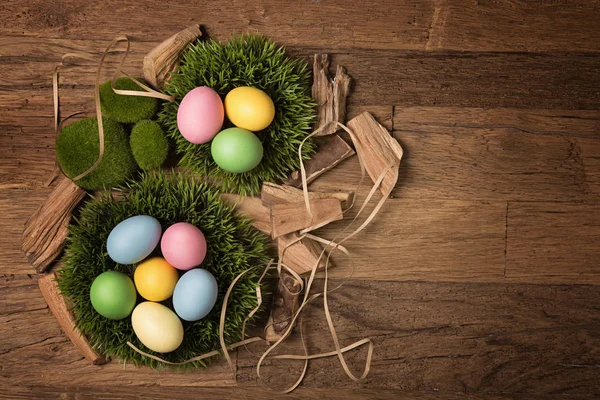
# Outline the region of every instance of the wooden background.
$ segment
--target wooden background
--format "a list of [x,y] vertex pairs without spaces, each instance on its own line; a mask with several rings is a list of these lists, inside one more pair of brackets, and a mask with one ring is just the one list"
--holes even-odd
[[[128,71],[139,74],[143,55],[160,41],[192,23],[203,23],[209,36],[225,41],[234,32],[261,32],[288,48],[291,54],[307,58],[315,52],[328,52],[335,63],[344,65],[354,80],[349,105],[351,116],[368,109],[391,130],[406,151],[397,188],[374,223],[350,244],[359,268],[343,289],[332,295],[332,310],[342,345],[370,335],[376,347],[371,374],[361,383],[350,382],[334,358],[312,362],[303,386],[289,398],[492,399],[588,399],[600,397],[600,69],[600,3],[596,0],[483,1],[407,0],[361,1],[159,1],[7,0],[0,7],[0,398],[118,398],[142,395],[146,398],[270,398],[275,395],[255,378],[254,357],[243,349],[236,355],[237,385],[223,362],[196,373],[161,373],[112,363],[102,367],[91,366],[68,341],[42,299],[35,274],[19,250],[23,223],[52,189],[43,186],[53,168],[54,144],[50,74],[63,53],[83,50],[98,54],[115,35],[128,35],[133,42]],[[92,109],[93,63],[85,61],[64,69],[61,84],[64,113]],[[361,176],[355,157],[313,183],[315,188],[353,188]],[[311,351],[330,351],[332,346],[320,305],[312,306],[307,329]],[[281,388],[300,372],[299,363],[272,361],[264,371],[267,383]],[[348,356],[354,371],[359,372],[366,352],[362,349]],[[340,278],[349,274],[349,268],[340,263],[331,275]],[[321,234],[332,237],[342,224],[323,229]],[[300,351],[291,342],[286,351]]]

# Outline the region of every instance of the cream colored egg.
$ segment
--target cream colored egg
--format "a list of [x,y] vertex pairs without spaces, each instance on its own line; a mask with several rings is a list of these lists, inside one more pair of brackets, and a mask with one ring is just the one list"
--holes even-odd
[[154,351],[162,353],[167,353],[175,350],[179,347],[183,340],[183,327],[180,319],[172,310],[161,304],[153,302],[142,302],[133,310],[132,317],[132,325],[135,333],[138,338],[145,346]]

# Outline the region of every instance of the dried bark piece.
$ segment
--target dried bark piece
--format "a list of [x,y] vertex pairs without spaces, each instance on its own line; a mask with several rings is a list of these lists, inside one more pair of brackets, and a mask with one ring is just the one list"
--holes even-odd
[[50,309],[56,318],[59,324],[71,341],[86,358],[94,365],[101,365],[107,363],[109,360],[97,353],[91,346],[86,338],[76,326],[72,315],[69,310],[64,298],[59,291],[54,271],[41,277],[38,281],[39,288],[44,298]]
[[199,24],[195,24],[177,33],[164,41],[150,51],[143,59],[143,74],[145,79],[150,85],[156,89],[163,89],[165,82],[169,80],[171,75],[170,73],[175,71],[179,63],[181,54],[186,48],[191,43],[203,35]]
[[69,179],[61,175],[57,185],[45,201],[29,218],[26,222],[22,238],[22,249],[31,265],[40,273],[44,272],[49,269],[51,264],[61,252],[65,244],[65,240],[68,235],[68,227],[73,210],[85,196],[86,192]]
[[[353,134],[351,136],[359,157],[370,177],[374,183],[388,166],[394,164],[398,166],[403,155],[403,150],[399,143],[393,137],[388,130],[378,123],[370,113],[364,112],[348,122],[347,126],[352,130]],[[389,171],[385,176],[380,187],[380,191],[385,194],[395,186],[397,179],[393,179],[395,175]]]
[[252,226],[268,235],[271,235],[272,231],[271,217],[269,208],[263,206],[261,199],[254,197],[240,196],[240,195],[224,193],[220,195],[222,199],[236,206],[236,214],[249,218],[253,221]]
[[350,86],[350,78],[346,73],[344,68],[338,65],[333,80],[330,79],[329,70],[329,60],[327,54],[315,54],[313,65],[313,73],[314,79],[312,89],[312,97],[317,101],[317,128],[323,128],[316,136],[325,136],[335,133],[338,129],[336,122],[344,123],[346,115],[346,99],[348,95]]
[[340,201],[336,199],[318,199],[311,202],[312,219],[308,213],[304,202],[274,204],[271,208],[272,236],[274,238],[293,232],[301,230],[306,228],[323,226],[330,222],[343,219],[342,211]]
[[[317,153],[309,160],[304,163],[306,171],[306,177],[309,184],[321,175],[338,165],[339,163],[355,154],[354,150],[338,135],[334,135],[327,143],[320,147]],[[291,186],[298,187],[302,187],[302,181],[300,171],[294,171],[284,183]]]
[[[273,183],[265,182],[262,187],[261,194],[261,199],[264,206],[269,207],[273,206],[275,204],[295,202],[299,202],[304,201],[303,191],[292,186],[284,185],[278,185]],[[324,199],[331,198],[339,200],[343,210],[347,209],[352,203],[354,196],[354,192],[343,192],[308,192],[308,196],[311,201],[315,199]]]
[[[319,243],[307,238],[295,241],[300,237],[298,233],[294,232],[278,237],[277,239],[279,260],[299,275],[310,272],[316,263],[323,249]],[[323,257],[318,264],[317,269],[321,269],[325,267],[325,258]],[[295,243],[290,245],[293,241]]]
[[280,339],[288,328],[291,321],[299,306],[299,300],[301,284],[288,272],[284,269],[282,269],[279,282],[276,290],[273,296],[273,303],[270,315],[268,319],[265,331],[265,338],[269,343],[273,343]]

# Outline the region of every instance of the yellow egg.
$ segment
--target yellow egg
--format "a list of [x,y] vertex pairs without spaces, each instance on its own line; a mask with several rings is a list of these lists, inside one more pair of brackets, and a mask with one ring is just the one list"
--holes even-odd
[[147,300],[160,302],[167,299],[172,296],[176,284],[179,278],[178,271],[163,258],[159,257],[149,259],[138,265],[134,274],[134,282],[137,290],[141,296]]
[[233,124],[240,128],[246,129],[254,132],[262,130],[269,126],[273,119],[275,114],[275,109],[274,104],[270,97],[263,91],[252,87],[239,87],[232,90],[226,95],[224,103],[226,115]]
[[183,340],[184,333],[182,324],[180,319],[172,310],[161,304],[152,302],[142,302],[134,310],[132,314],[132,326],[135,333],[138,338],[145,346],[154,351],[162,353],[167,353],[175,350],[179,347]]

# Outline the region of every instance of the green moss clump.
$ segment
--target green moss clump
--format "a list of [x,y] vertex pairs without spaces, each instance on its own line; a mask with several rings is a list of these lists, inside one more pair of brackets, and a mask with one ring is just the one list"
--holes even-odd
[[141,169],[148,170],[160,167],[166,159],[168,154],[168,142],[165,133],[157,122],[149,120],[142,120],[133,127],[130,138],[130,145],[135,160]]
[[[121,123],[134,123],[144,119],[149,119],[156,113],[158,100],[154,98],[146,97],[128,96],[116,94],[111,87],[111,81],[106,81],[100,88],[100,101],[103,114],[112,118]],[[130,79],[125,77],[121,77],[116,80],[115,85],[116,89],[126,90],[143,91],[143,89]]]
[[[91,190],[114,186],[124,183],[133,173],[137,168],[130,148],[125,130],[121,124],[108,118],[103,118],[104,139],[105,149],[101,163],[91,172],[74,183],[85,189]],[[95,163],[99,155],[98,122],[96,118],[86,118],[66,126],[56,140],[56,149],[57,159],[63,171],[67,176],[72,178],[84,172]]]
[[[83,333],[89,337],[90,344],[107,356],[117,357],[123,361],[155,368],[162,368],[166,365],[138,353],[127,345],[127,340],[142,350],[173,362],[180,362],[219,348],[219,322],[224,295],[232,281],[241,273],[249,269],[235,285],[228,301],[224,330],[225,342],[232,343],[240,340],[242,324],[249,312],[257,305],[256,292],[257,280],[268,259],[268,239],[253,227],[251,220],[237,216],[232,205],[223,203],[216,188],[193,177],[156,171],[141,174],[141,180],[129,183],[123,187],[119,199],[108,194],[86,201],[83,205],[77,218],[72,222],[63,260],[63,265],[58,274],[58,283],[61,292],[73,306],[72,311],[77,325]],[[112,270],[124,273],[132,278],[135,266],[115,263],[106,253],[106,240],[112,229],[120,222],[135,215],[149,215],[155,217],[165,229],[176,222],[187,222],[200,227],[206,238],[208,250],[201,267],[210,271],[217,280],[219,291],[217,301],[211,312],[203,319],[194,322],[182,321],[185,331],[183,343],[173,352],[162,354],[147,349],[136,336],[129,317],[122,320],[111,320],[101,317],[94,309],[90,300],[90,288],[95,278],[105,271]],[[175,367],[188,369],[204,366],[207,360],[202,360]],[[171,308],[171,301],[165,301],[165,305]]]

